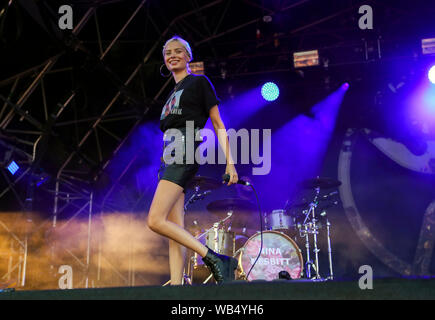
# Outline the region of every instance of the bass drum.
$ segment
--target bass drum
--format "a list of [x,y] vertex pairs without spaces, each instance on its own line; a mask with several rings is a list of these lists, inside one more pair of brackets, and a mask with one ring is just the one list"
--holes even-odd
[[[285,234],[275,231],[263,231],[263,246],[261,255],[251,272],[247,281],[260,280],[264,280],[271,281],[279,278],[279,272],[284,271],[288,272],[292,279],[297,279],[301,277],[303,268],[303,260],[301,251],[295,242]],[[259,232],[248,239],[242,249],[239,258],[239,272],[246,275],[250,270],[258,255],[261,244],[261,234]]]

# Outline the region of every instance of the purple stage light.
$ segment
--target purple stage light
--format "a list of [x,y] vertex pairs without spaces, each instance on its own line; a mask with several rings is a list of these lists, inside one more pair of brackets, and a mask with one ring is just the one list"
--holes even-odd
[[435,65],[431,67],[428,73],[428,77],[431,83],[434,84],[435,84]]

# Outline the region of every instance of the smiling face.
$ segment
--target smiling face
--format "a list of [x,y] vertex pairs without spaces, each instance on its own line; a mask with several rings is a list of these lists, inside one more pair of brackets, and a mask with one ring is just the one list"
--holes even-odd
[[170,41],[166,46],[164,50],[164,59],[166,67],[172,72],[176,72],[181,71],[187,68],[187,65],[190,60],[186,50],[182,44],[178,41]]

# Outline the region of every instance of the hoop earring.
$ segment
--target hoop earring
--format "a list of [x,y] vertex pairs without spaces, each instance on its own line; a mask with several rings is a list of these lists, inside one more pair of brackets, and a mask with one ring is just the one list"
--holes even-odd
[[160,68],[160,72],[161,76],[165,77],[166,78],[167,78],[171,76],[171,72],[168,74],[167,75],[163,74],[162,69],[165,65],[166,64],[162,64]]

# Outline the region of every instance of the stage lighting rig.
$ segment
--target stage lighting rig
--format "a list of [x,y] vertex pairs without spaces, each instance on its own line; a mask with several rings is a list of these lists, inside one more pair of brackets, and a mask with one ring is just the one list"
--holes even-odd
[[293,55],[294,68],[302,68],[306,67],[317,66],[320,64],[319,59],[319,55],[318,50],[310,50],[312,51],[295,52]]
[[189,66],[193,74],[200,75],[204,75],[204,62],[200,61],[201,62],[193,62],[189,63]]
[[435,38],[430,38],[426,39],[422,39],[422,51],[423,55],[427,55],[434,54],[435,56]]

